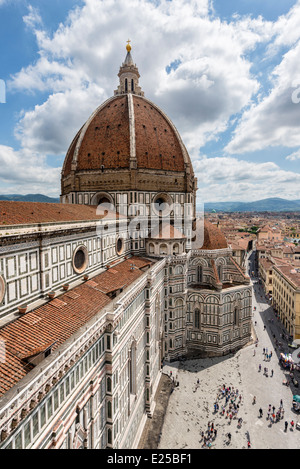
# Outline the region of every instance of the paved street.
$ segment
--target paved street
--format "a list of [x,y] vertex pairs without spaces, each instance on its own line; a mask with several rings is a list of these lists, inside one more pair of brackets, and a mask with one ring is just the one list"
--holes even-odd
[[[236,449],[247,448],[248,439],[253,449],[300,449],[300,431],[290,425],[291,420],[300,421],[300,414],[296,414],[292,408],[292,394],[300,394],[300,389],[283,385],[287,372],[281,368],[278,359],[280,351],[288,352],[287,341],[282,339],[281,334],[286,333],[264,296],[260,284],[254,283],[253,305],[256,309],[253,318],[253,338],[258,338],[258,347],[254,343],[228,357],[189,360],[182,362],[175,362],[164,367],[164,371],[179,381],[179,386],[175,388],[170,398],[166,413],[160,441],[159,448],[191,448],[207,448],[201,435],[207,436],[208,423],[217,430],[217,436],[211,440],[212,448],[232,448]],[[238,389],[238,395],[235,399],[231,396],[225,407],[225,412],[222,416],[222,407],[225,403],[225,397],[218,397],[219,409],[215,412],[214,404],[223,386]],[[284,417],[277,422],[272,423],[267,417],[269,405],[275,408],[275,415],[279,408],[281,399],[283,401]],[[231,420],[227,413],[231,400],[233,408],[239,406],[237,414]],[[275,350],[274,334],[282,343],[282,350]],[[273,352],[270,361],[266,361],[262,348],[268,349],[268,353]],[[268,367],[268,376],[264,375],[264,367]],[[288,428],[285,432],[284,421],[288,421]],[[242,418],[242,425],[238,427],[238,418]],[[262,417],[258,414],[261,407],[263,413]],[[231,442],[226,436],[231,432]],[[254,395],[257,403],[252,404]],[[262,371],[258,372],[261,364]]]

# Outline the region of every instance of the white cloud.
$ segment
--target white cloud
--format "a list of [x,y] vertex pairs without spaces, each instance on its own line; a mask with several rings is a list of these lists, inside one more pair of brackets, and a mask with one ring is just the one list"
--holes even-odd
[[225,150],[229,153],[233,154],[249,152],[263,149],[268,147],[283,146],[291,148],[300,145],[300,134],[299,129],[300,113],[300,3],[299,1],[286,17],[281,16],[274,26],[274,31],[277,35],[271,48],[275,49],[280,45],[291,46],[289,50],[284,54],[281,61],[272,71],[270,75],[271,90],[266,96],[262,96],[258,103],[254,103],[244,112],[231,140]]
[[[45,154],[58,155],[65,153],[75,134],[94,109],[112,94],[118,83],[117,72],[125,56],[125,46],[128,36],[132,41],[132,54],[141,74],[140,83],[146,96],[160,106],[175,123],[194,161],[195,169],[199,176],[199,198],[213,193],[216,200],[249,200],[249,194],[255,193],[258,197],[280,195],[290,198],[296,196],[294,186],[299,184],[299,175],[281,169],[274,163],[254,163],[241,161],[233,157],[198,159],[199,149],[209,141],[218,139],[242,113],[232,140],[225,149],[232,154],[255,150],[274,145],[300,146],[299,119],[300,106],[292,102],[293,85],[300,75],[300,46],[297,42],[297,33],[293,29],[292,38],[285,32],[297,25],[300,3],[290,12],[273,23],[262,18],[236,17],[230,22],[223,22],[213,14],[212,2],[208,0],[164,0],[158,1],[136,0],[86,0],[83,6],[71,11],[66,21],[51,35],[45,30],[39,12],[30,7],[24,21],[36,36],[39,52],[36,62],[25,67],[13,77],[8,85],[11,92],[48,93],[48,99],[31,109],[22,111],[16,130],[22,149],[18,152],[11,151],[19,166],[21,154],[34,155],[37,172],[41,171],[42,177],[48,173]],[[268,52],[270,56],[284,46],[291,47],[270,75],[272,89],[268,96],[264,97],[259,75],[255,77],[249,55],[258,45],[269,46]],[[59,178],[54,184],[53,177],[59,172],[55,168],[48,190],[59,185]],[[276,39],[274,48],[270,47],[272,38]],[[259,92],[259,103],[253,103]]]
[[205,157],[194,164],[196,175],[202,182],[198,191],[197,196],[198,200],[202,202],[219,201],[251,201],[271,197],[280,197],[290,199],[299,199],[300,174],[281,169],[278,165],[272,162],[258,163],[241,160],[233,157],[223,157],[209,158]]
[[[40,28],[40,21],[30,20],[33,12],[29,12],[27,21],[36,33],[40,58],[14,76],[9,84],[11,90],[50,92],[47,102],[25,113],[18,125],[18,134],[23,144],[28,149],[33,142],[33,151],[40,147],[47,152],[66,152],[66,139],[77,132],[81,115],[87,117],[85,110],[91,112],[106,98],[112,95],[118,81],[117,72],[125,56],[125,42],[128,36],[132,39],[133,47],[132,53],[141,73],[141,84],[147,97],[154,100],[174,120],[191,151],[197,153],[196,147],[216,137],[218,133],[224,131],[231,116],[248,104],[259,85],[250,72],[251,64],[244,57],[245,51],[254,46],[261,38],[248,28],[243,24],[240,30],[237,23],[228,24],[210,16],[210,3],[206,0],[199,1],[175,0],[171,2],[164,0],[156,4],[145,0],[111,1],[86,0],[85,5],[71,12],[65,24],[60,26],[52,37]],[[64,125],[65,138],[61,138],[62,129],[54,143],[48,137],[54,134],[58,126],[57,121]],[[179,67],[168,75],[165,68],[177,58],[180,62]],[[76,94],[83,109],[77,119],[72,115],[76,110]],[[95,100],[95,89],[103,90],[99,97]],[[93,108],[89,105],[94,100]]]
[[300,149],[295,152],[294,152],[286,157],[286,160],[293,161],[300,160]]
[[39,153],[33,153],[23,149],[16,152],[11,146],[0,145],[0,165],[1,169],[0,176],[0,184],[3,185],[9,184],[10,188],[10,193],[43,193],[51,196],[57,196],[60,192],[59,186],[60,168],[53,168],[48,166],[46,162],[46,156]]
[[286,15],[280,16],[274,25],[273,29],[276,36],[273,42],[270,46],[270,50],[275,52],[279,47],[286,46],[291,46],[299,40],[300,36],[300,0],[297,0],[295,4]]
[[28,7],[28,14],[23,16],[23,20],[27,27],[32,28],[32,29],[39,25],[42,25],[42,19],[40,15],[38,10],[30,5]]
[[55,93],[50,95],[46,102],[41,105],[37,105],[32,111],[28,111],[23,114],[16,129],[16,136],[22,144],[23,148],[44,154],[60,155],[62,152],[66,153],[69,145],[73,139],[74,135],[74,129],[80,129],[95,108],[95,104],[103,101],[103,90],[95,85],[90,84],[87,88],[68,90],[63,93]]

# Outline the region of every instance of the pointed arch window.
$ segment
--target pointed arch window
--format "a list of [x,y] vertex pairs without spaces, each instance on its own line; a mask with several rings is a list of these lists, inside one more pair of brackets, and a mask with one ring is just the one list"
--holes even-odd
[[194,312],[194,325],[196,329],[200,329],[200,309],[198,308],[196,308]]
[[222,265],[219,265],[218,268],[218,276],[220,281],[222,282],[222,272],[223,268],[222,270]]
[[197,268],[197,281],[198,283],[202,283],[203,279],[203,268],[200,264]]
[[129,390],[130,394],[136,394],[136,351],[135,344],[132,344],[132,346],[129,355],[128,367],[129,379]]
[[234,313],[233,322],[236,327],[239,323],[239,311],[238,307],[235,307],[234,309]]
[[108,401],[107,404],[107,416],[110,420],[112,417],[112,405],[111,401]]

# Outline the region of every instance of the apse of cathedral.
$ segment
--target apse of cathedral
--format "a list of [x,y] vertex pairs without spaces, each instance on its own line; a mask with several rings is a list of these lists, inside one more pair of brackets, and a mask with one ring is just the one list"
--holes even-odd
[[147,419],[152,417],[156,404],[155,399],[164,363],[191,357],[223,356],[236,351],[248,343],[251,335],[251,284],[246,272],[235,260],[223,234],[213,225],[196,216],[197,181],[189,155],[174,124],[158,106],[146,98],[139,83],[140,76],[128,41],[125,60],[118,71],[119,83],[112,97],[99,106],[77,132],[67,152],[61,173],[61,204],[1,202],[0,251],[0,449],[74,449],[137,448]]

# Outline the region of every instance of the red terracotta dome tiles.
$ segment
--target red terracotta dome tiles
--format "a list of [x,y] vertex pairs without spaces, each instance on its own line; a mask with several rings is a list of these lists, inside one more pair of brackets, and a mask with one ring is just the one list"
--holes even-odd
[[228,245],[225,237],[223,234],[216,226],[211,223],[205,220],[204,225],[204,242],[202,248],[201,246],[201,250],[209,250],[224,249],[228,248]]
[[184,161],[181,146],[175,133],[171,126],[161,112],[145,99],[134,96],[135,128],[136,149],[137,163],[138,168],[155,169],[159,170],[180,171],[184,171]]
[[146,99],[134,95],[132,96],[134,112],[134,125],[130,130],[129,117],[128,95],[122,95],[111,99],[97,111],[83,127],[74,139],[67,153],[63,171],[63,177],[71,173],[72,159],[76,164],[76,171],[98,170],[105,169],[130,169],[130,141],[132,136],[135,142],[135,152],[138,169],[147,169],[183,172],[185,168],[184,154],[185,150],[179,136],[166,116],[154,105]]
[[94,117],[87,128],[81,142],[77,157],[77,170],[99,170],[103,164],[106,169],[129,168],[130,150],[128,107],[127,96],[118,97],[111,101],[98,112]]

